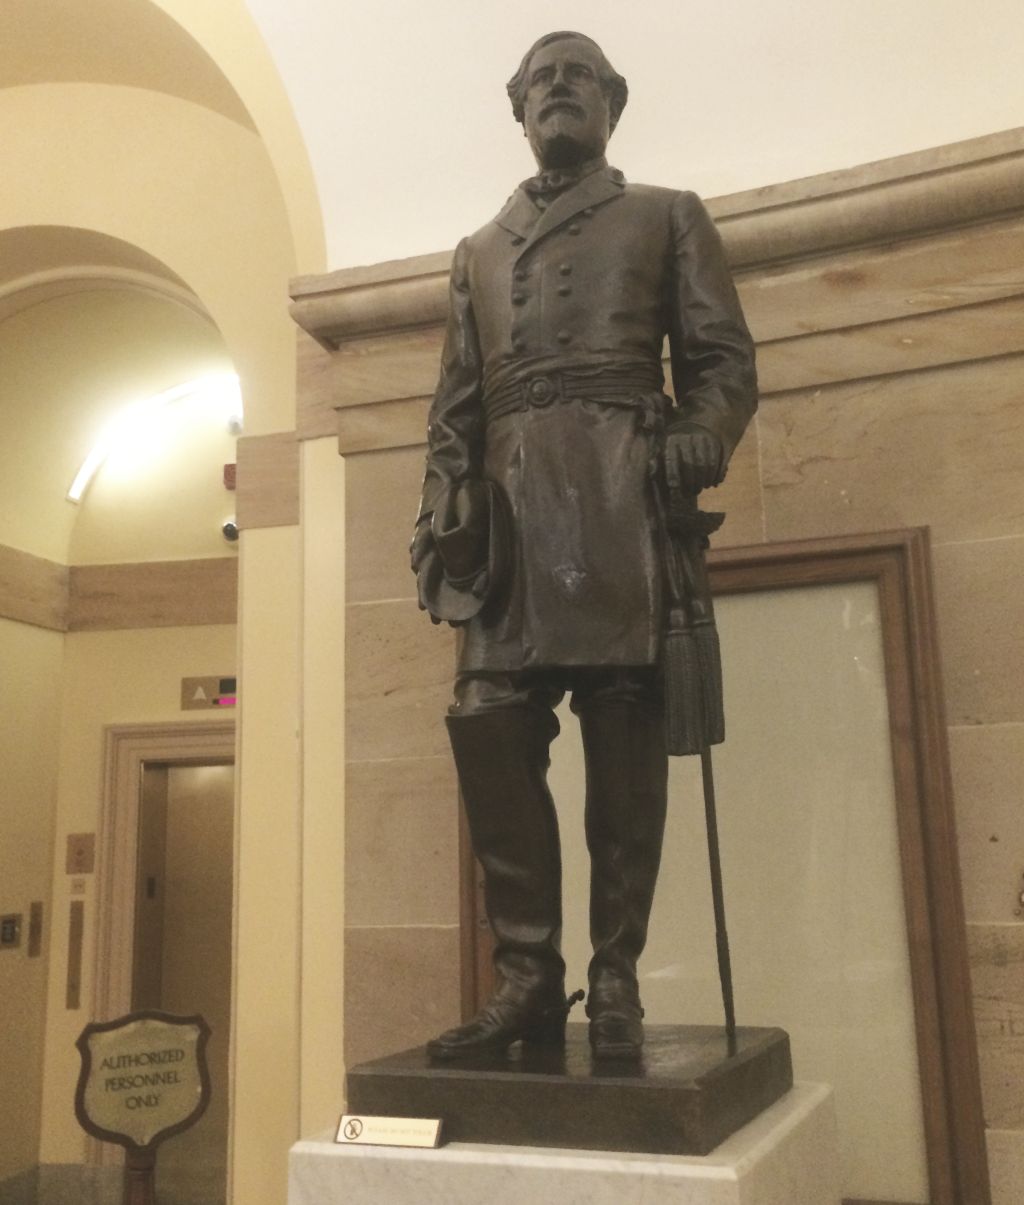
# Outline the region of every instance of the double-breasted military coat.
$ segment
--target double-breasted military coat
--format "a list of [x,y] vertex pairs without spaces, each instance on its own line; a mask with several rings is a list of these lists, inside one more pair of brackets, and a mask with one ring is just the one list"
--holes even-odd
[[[754,351],[716,229],[696,194],[627,183],[620,172],[602,163],[543,207],[520,187],[493,221],[458,244],[450,276],[450,309],[440,377],[430,413],[421,517],[429,515],[444,488],[465,478],[486,477],[498,484],[510,504],[513,531],[509,570],[502,588],[465,628],[459,671],[504,671],[547,666],[644,665],[658,660],[664,599],[658,471],[665,429],[686,423],[717,434],[728,459],[757,405]],[[676,402],[663,395],[662,354],[667,337]]]

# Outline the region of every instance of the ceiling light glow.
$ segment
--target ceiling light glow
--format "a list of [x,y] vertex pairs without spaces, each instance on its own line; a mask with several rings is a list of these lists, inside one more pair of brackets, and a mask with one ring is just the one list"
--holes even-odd
[[79,470],[66,496],[69,501],[78,504],[102,465],[110,457],[134,458],[160,438],[161,425],[167,420],[167,408],[175,403],[180,407],[215,418],[227,426],[241,427],[242,403],[239,380],[236,374],[226,373],[196,379],[125,407],[103,431]]

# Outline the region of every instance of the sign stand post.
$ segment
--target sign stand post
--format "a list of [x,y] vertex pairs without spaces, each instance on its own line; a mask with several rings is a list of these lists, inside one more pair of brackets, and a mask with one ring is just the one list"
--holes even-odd
[[141,1149],[129,1147],[126,1152],[123,1205],[157,1205],[155,1190],[155,1177],[156,1151],[154,1147]]

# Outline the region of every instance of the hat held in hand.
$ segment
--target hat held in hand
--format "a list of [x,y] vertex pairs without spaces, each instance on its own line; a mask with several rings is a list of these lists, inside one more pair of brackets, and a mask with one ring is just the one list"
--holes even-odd
[[448,486],[437,499],[431,520],[434,548],[423,561],[417,576],[420,606],[435,618],[454,624],[466,623],[481,611],[486,602],[495,596],[504,581],[509,561],[509,527],[508,504],[498,486],[489,480],[467,479]]

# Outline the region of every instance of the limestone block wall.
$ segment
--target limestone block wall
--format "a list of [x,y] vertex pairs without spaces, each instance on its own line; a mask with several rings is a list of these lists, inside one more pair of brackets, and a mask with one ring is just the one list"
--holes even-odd
[[[711,201],[759,350],[762,405],[714,502],[729,513],[719,544],[744,545],[926,525],[930,527],[986,1121],[997,1203],[1020,1199],[1024,1181],[1024,926],[1015,911],[1024,863],[1024,646],[1019,633],[1024,546],[1024,129],[841,172]],[[349,1062],[418,1042],[459,1013],[456,791],[442,728],[454,654],[452,636],[417,612],[405,551],[418,494],[426,413],[438,370],[449,254],[299,279],[292,294],[300,335],[299,439],[336,432],[347,467],[347,758],[346,1049]]]
[[443,719],[455,662],[452,629],[434,628],[416,606],[409,588],[415,585],[405,555],[422,473],[423,449],[413,447],[352,453],[347,459],[346,820],[346,1063],[384,1053],[403,1043],[411,1046],[459,1018],[459,927],[457,787],[447,748]]

